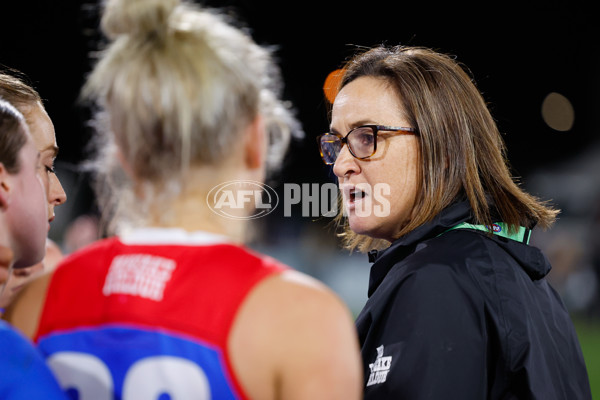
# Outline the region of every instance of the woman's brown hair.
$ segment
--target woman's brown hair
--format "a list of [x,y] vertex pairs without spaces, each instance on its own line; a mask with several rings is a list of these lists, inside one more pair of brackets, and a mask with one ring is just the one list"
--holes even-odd
[[[446,207],[462,198],[466,198],[470,203],[475,223],[488,226],[493,223],[492,216],[506,223],[513,229],[519,226],[532,228],[535,224],[547,229],[554,221],[559,212],[521,189],[510,174],[504,142],[493,118],[481,94],[461,65],[449,56],[426,48],[401,46],[391,47],[380,46],[357,55],[345,65],[339,89],[358,78],[365,76],[385,79],[398,95],[403,108],[402,113],[414,127],[418,129],[420,141],[420,191],[412,217],[400,230],[397,236],[400,237],[429,221]],[[353,233],[340,215],[338,221],[344,225],[344,231],[341,235],[347,248],[365,251],[383,246],[382,241]]]
[[7,101],[16,108],[17,108],[29,123],[29,118],[32,110],[33,110],[38,106],[43,108],[42,99],[36,90],[28,83],[28,79],[21,73],[13,69],[7,69],[0,70],[0,97]]

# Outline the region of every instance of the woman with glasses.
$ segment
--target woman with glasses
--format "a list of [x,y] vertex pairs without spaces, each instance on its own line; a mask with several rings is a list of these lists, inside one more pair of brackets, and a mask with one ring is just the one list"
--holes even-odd
[[548,228],[554,221],[558,211],[523,191],[512,179],[506,163],[504,143],[481,95],[461,66],[450,57],[422,47],[378,47],[357,55],[346,64],[332,108],[330,132],[318,138],[322,158],[338,178],[343,201],[343,212],[340,217],[346,247],[370,253],[371,269],[367,303],[356,320],[363,359],[365,399],[590,399],[590,390],[584,362],[572,322],[561,300],[544,278],[551,268],[541,251],[527,244],[533,227]]
[[37,309],[23,309],[24,315],[41,315],[33,336],[65,391],[79,398],[108,399],[359,399],[361,369],[357,338],[350,314],[338,297],[320,284],[270,258],[251,251],[243,245],[251,209],[242,207],[233,215],[218,214],[208,204],[223,183],[240,182],[241,190],[236,193],[236,185],[227,186],[232,199],[246,192],[243,182],[263,182],[267,164],[274,167],[283,156],[287,139],[296,122],[279,97],[279,75],[270,53],[218,14],[178,0],[108,0],[102,18],[102,28],[110,39],[87,81],[82,93],[97,104],[98,154],[93,164],[97,168],[99,201],[109,229],[117,234],[72,254],[51,274],[33,283],[47,287],[45,301],[36,303]]

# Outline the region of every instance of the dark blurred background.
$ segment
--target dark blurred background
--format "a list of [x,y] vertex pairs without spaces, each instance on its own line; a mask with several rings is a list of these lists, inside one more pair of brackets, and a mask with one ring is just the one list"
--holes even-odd
[[[307,136],[293,143],[277,183],[333,183],[333,173],[320,162],[314,137],[328,129],[327,107],[322,88],[326,76],[359,48],[385,43],[427,46],[452,55],[468,66],[504,134],[513,173],[531,193],[551,201],[564,212],[553,230],[533,234],[533,243],[545,250],[554,266],[550,278],[575,316],[588,320],[600,314],[598,283],[600,259],[600,142],[598,117],[600,108],[600,29],[593,3],[576,0],[461,2],[336,1],[302,2],[231,0],[202,2],[222,9],[249,30],[259,44],[275,46],[285,81],[285,98],[293,102]],[[69,197],[68,203],[58,209],[51,235],[67,251],[76,246],[68,243],[68,233],[77,217],[93,213],[93,197],[87,185],[87,177],[78,172],[77,164],[85,158],[90,132],[86,127],[87,112],[76,103],[79,90],[91,65],[89,56],[101,39],[98,29],[98,5],[93,2],[67,0],[55,1],[3,1],[0,29],[0,64],[25,72],[46,101],[46,107],[55,125],[60,151],[57,168]],[[262,234],[255,246],[329,283],[356,313],[366,299],[368,268],[366,257],[341,251],[326,218],[282,217],[279,212],[260,222]]]
[[[359,46],[407,44],[428,46],[453,55],[468,66],[506,136],[511,162],[518,175],[523,175],[539,167],[551,165],[578,154],[595,141],[594,112],[597,107],[600,29],[589,2],[564,0],[523,2],[501,1],[474,4],[446,2],[396,2],[375,0],[351,5],[343,1],[297,2],[214,0],[202,3],[224,9],[248,28],[259,43],[276,46],[286,83],[286,97],[295,103],[308,136],[314,136],[327,128],[327,122],[321,87],[325,77]],[[89,52],[96,48],[99,40],[97,5],[93,2],[66,0],[55,2],[41,0],[5,2],[1,25],[0,63],[21,70],[28,75],[47,101],[47,108],[55,123],[64,162],[78,162],[87,139],[82,130],[82,112],[76,107],[75,100],[86,74],[90,70]],[[575,124],[568,133],[557,133],[544,123],[540,111],[543,100],[551,92],[559,92],[570,101],[576,112]],[[310,158],[302,158],[302,169],[291,168],[292,174],[302,177],[325,173],[317,162],[312,140],[307,140],[293,154],[312,154]]]

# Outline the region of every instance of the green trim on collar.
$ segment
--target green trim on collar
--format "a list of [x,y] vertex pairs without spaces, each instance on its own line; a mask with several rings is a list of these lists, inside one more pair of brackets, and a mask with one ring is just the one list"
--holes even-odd
[[463,222],[451,228],[444,232],[445,233],[452,230],[459,229],[469,229],[483,231],[488,233],[492,233],[496,235],[520,242],[527,244],[529,244],[530,234],[531,230],[521,226],[515,233],[510,233],[508,227],[505,223],[500,222],[491,224],[491,230],[489,226],[469,224],[470,223]]

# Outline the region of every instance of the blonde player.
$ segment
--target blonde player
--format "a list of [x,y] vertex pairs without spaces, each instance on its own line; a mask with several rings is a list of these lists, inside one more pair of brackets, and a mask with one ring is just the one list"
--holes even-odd
[[99,105],[98,171],[100,204],[119,235],[90,246],[66,259],[53,274],[35,283],[42,289],[36,307],[23,309],[23,315],[39,317],[33,335],[65,390],[76,390],[81,398],[156,398],[164,393],[178,399],[359,399],[361,374],[357,340],[348,310],[331,291],[319,283],[267,257],[248,250],[241,244],[247,223],[242,214],[230,219],[211,211],[205,199],[213,187],[229,181],[263,181],[268,163],[274,164],[283,156],[292,118],[278,96],[278,74],[269,52],[255,44],[249,36],[214,14],[175,0],[127,0],[107,2],[101,25],[111,41],[92,72],[82,93]]

